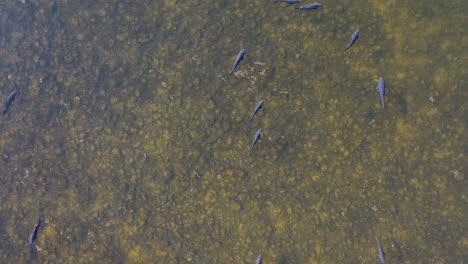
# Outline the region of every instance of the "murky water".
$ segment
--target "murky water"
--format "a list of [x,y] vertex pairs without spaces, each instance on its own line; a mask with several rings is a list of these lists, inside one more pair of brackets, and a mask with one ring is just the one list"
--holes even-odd
[[[292,6],[264,1],[27,1],[0,2],[0,87],[2,101],[15,89],[18,96],[0,123],[1,168],[0,179],[0,263],[253,263],[260,253],[265,263],[378,263],[376,236],[381,241],[388,263],[467,263],[466,198],[467,113],[467,25],[468,1],[326,1],[318,10],[298,11]],[[45,221],[33,246],[28,245],[29,236],[42,215]],[[234,74],[228,75],[239,49],[246,48],[246,55]],[[386,82],[385,109],[376,88],[379,76]],[[249,156],[249,149],[258,127],[264,128],[262,137]],[[266,103],[250,124],[246,123],[259,99]],[[342,53],[357,28],[361,32],[354,46]]]

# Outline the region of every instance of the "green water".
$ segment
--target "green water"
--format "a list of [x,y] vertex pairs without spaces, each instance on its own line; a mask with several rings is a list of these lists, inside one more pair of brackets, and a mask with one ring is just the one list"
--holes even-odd
[[[264,1],[132,1],[128,0],[92,1],[15,1],[0,2],[0,83],[1,101],[16,89],[16,100],[0,123],[1,174],[0,179],[0,263],[253,263],[260,253],[265,263],[378,263],[376,237],[381,241],[388,263],[468,263],[466,158],[468,149],[467,81],[468,1],[323,1],[321,9],[298,12],[291,6]],[[28,245],[29,236],[41,215],[46,219],[35,242],[40,252]],[[381,75],[386,81],[386,101],[383,109],[376,86]],[[245,57],[233,75],[228,75],[239,49],[246,48]],[[250,124],[246,123],[258,101],[264,99],[266,104]],[[349,52],[342,53],[357,27],[361,35]],[[264,134],[249,157],[250,145],[259,126]]]

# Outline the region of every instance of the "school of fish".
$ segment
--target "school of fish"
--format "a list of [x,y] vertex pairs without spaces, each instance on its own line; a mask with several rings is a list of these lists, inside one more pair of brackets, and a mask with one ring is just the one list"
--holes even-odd
[[[382,108],[384,107],[385,85],[383,77],[379,77],[378,84],[376,88],[380,94]],[[232,67],[230,74],[232,75],[235,71],[241,62],[244,58],[245,53],[245,49],[243,47],[238,54]],[[355,44],[359,37],[360,29],[356,29],[352,35],[349,44],[345,47],[344,51],[345,53]],[[250,146],[249,154],[251,154],[255,146],[261,138],[262,132],[262,128],[259,128],[256,133]],[[247,123],[250,123],[258,112],[261,110],[264,104],[264,100],[260,100],[254,109]],[[322,7],[322,4],[318,3],[311,4],[295,8],[298,10],[314,10]],[[378,246],[378,257],[382,264],[385,264],[385,255],[382,247],[379,240],[376,238]],[[284,3],[289,5],[293,5],[302,2],[298,0],[277,0],[272,3]],[[262,255],[259,255],[256,260],[256,264],[262,264]]]
[[[5,116],[11,107],[16,98],[17,91],[15,90],[9,94],[5,101],[3,111],[3,116]],[[383,109],[385,104],[385,84],[383,78],[379,77],[377,86],[376,88],[380,95],[381,104]],[[230,72],[231,76],[235,72],[244,58],[246,52],[244,48],[242,48],[237,55]],[[41,217],[30,236],[29,243],[31,245],[35,242],[38,237],[39,230],[44,218]],[[251,154],[254,148],[261,138],[263,131],[261,127],[260,127],[255,134],[252,142],[250,146],[249,154]],[[263,107],[265,102],[264,100],[260,100],[254,109],[247,123],[251,123],[254,118]],[[352,35],[349,44],[345,47],[344,52],[348,51],[356,42],[359,37],[360,30],[356,29]],[[385,264],[385,254],[381,244],[377,237],[376,238],[378,251],[377,255],[381,263]],[[318,3],[315,3],[295,8],[298,10],[315,10],[321,8],[322,4]],[[302,1],[299,0],[277,0],[272,3],[284,3],[290,5],[298,4]],[[257,256],[256,264],[262,264],[263,260],[262,254]]]

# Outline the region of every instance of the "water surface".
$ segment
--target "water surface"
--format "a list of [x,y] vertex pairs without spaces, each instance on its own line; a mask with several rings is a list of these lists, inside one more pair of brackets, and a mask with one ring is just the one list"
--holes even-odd
[[[264,1],[23,1],[0,2],[0,89],[2,101],[16,88],[18,97],[0,123],[1,168],[0,179],[0,263],[253,263],[260,252],[266,263],[378,263],[376,237],[381,241],[389,263],[465,263],[468,258],[466,197],[467,113],[467,23],[468,3],[464,1],[326,1],[320,9],[302,13],[290,6]],[[27,241],[40,216],[46,219],[32,248]],[[383,109],[376,86],[379,76],[386,81],[386,101]],[[245,58],[233,75],[228,75],[239,49],[246,48]],[[263,136],[249,156],[250,143],[259,126],[263,128]],[[246,123],[257,102],[263,99],[266,104],[250,124]],[[343,53],[354,31],[360,28],[360,38],[350,50]]]

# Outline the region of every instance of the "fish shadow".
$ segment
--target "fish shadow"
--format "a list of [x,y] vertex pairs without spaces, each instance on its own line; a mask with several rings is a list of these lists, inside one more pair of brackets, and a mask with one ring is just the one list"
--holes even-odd
[[278,259],[278,264],[286,264],[295,263],[291,261],[288,257],[284,255],[280,255]]
[[400,93],[396,93],[395,96],[396,103],[402,115],[405,116],[408,114],[408,107],[407,102],[403,95]]
[[28,245],[30,248],[30,260],[33,261],[37,261],[38,257],[38,253],[35,245]]

